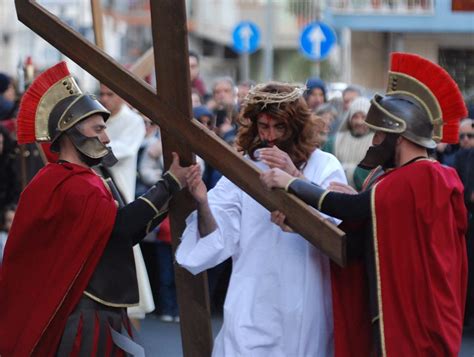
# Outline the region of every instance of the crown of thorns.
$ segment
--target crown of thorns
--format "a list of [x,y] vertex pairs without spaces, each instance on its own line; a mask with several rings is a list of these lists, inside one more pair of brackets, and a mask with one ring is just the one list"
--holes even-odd
[[269,104],[279,104],[288,102],[292,102],[300,98],[303,94],[306,89],[306,86],[295,85],[291,85],[294,89],[290,92],[280,92],[272,93],[264,90],[270,85],[267,83],[261,84],[255,86],[250,90],[245,98],[246,105],[259,104],[263,104],[262,109],[266,107]]

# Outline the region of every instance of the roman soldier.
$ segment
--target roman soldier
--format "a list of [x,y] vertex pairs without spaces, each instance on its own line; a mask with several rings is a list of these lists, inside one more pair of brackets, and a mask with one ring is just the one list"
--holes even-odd
[[174,155],[169,171],[145,194],[129,204],[120,206],[114,198],[114,187],[110,187],[90,168],[100,163],[109,167],[117,161],[107,144],[106,122],[110,114],[93,95],[82,93],[67,68],[66,63],[62,62],[44,72],[32,83],[22,100],[18,116],[18,139],[20,143],[40,142],[49,144],[48,154],[51,162],[38,173],[22,193],[5,251],[0,280],[0,355],[5,356],[98,355],[143,354],[143,348],[134,341],[135,334],[127,317],[126,308],[137,304],[139,299],[132,247],[165,218],[169,199],[185,185],[185,176],[188,169],[180,166],[178,155]]

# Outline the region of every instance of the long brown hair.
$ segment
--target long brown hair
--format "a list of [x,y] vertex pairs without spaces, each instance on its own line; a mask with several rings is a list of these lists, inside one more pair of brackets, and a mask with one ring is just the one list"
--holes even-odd
[[301,95],[303,90],[297,86],[284,83],[270,82],[270,83],[258,86],[249,92],[239,117],[240,128],[236,140],[237,149],[247,154],[255,161],[254,151],[262,146],[262,142],[258,134],[257,121],[258,118],[263,112],[275,119],[283,122],[286,126],[286,132],[278,147],[288,153],[294,164],[300,169],[304,168],[311,154],[317,146],[317,125],[315,117],[308,108],[305,101]]

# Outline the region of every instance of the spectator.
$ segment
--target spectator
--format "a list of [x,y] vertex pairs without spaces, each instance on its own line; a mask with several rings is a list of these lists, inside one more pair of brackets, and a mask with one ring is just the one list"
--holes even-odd
[[460,124],[460,129],[459,144],[447,144],[443,143],[437,144],[435,155],[436,159],[446,166],[456,167],[457,154],[460,149],[465,149],[469,148],[473,146],[474,138],[474,131],[471,124],[473,120],[468,118],[463,120]]
[[[158,163],[157,160],[149,160],[148,157],[150,156],[149,152],[151,147],[159,140],[160,135],[158,126],[148,118],[142,117],[145,125],[146,131],[145,137],[142,142],[138,153],[137,170],[137,175],[135,197],[138,197],[148,190],[162,176],[163,163]],[[161,143],[160,146],[160,151],[158,157],[161,157]],[[152,161],[150,162],[144,162],[146,161]],[[153,179],[157,177],[157,180]]]
[[[207,188],[210,189],[215,186],[215,185],[222,175],[219,171],[215,169],[211,166],[204,162],[200,157],[196,157],[196,161],[200,166],[203,173],[203,180],[205,183]],[[193,108],[193,117],[206,126],[209,130],[214,131],[215,127],[215,117],[213,113],[205,106],[199,106]]]
[[171,242],[171,234],[169,216],[161,224],[157,233],[157,239],[156,248],[158,268],[158,283],[159,287],[158,292],[158,297],[159,319],[164,322],[179,322],[179,312],[176,293],[176,289],[173,264],[173,256]]
[[15,112],[17,107],[15,100],[15,91],[11,77],[3,73],[0,73],[0,121],[3,120],[10,119],[15,116]]
[[229,77],[222,77],[215,80],[213,87],[213,99],[215,106],[213,109],[216,116],[216,126],[215,130],[218,135],[231,145],[233,145],[237,131],[237,127],[236,118],[238,114],[236,106],[236,92],[233,80]]
[[350,85],[344,89],[342,93],[342,98],[332,98],[330,101],[338,111],[338,114],[335,119],[332,123],[329,130],[329,137],[334,136],[338,130],[347,114],[351,103],[355,99],[361,95],[361,90],[358,86]]
[[438,143],[436,147],[434,152],[434,156],[438,161],[444,165],[453,167],[454,166],[455,156],[457,152],[459,149],[459,144],[454,144]]
[[[468,212],[468,231],[466,235],[466,239],[468,260],[468,272],[474,272],[474,126],[474,120],[469,118],[463,120],[460,125],[460,149],[455,156],[454,165],[464,186],[464,199]],[[468,276],[468,286],[464,324],[468,326],[474,324],[474,274],[470,273]]]
[[361,190],[363,182],[368,174],[368,171],[358,167],[359,162],[363,159],[369,147],[371,146],[373,134],[370,130],[365,121],[370,105],[370,101],[363,97],[359,97],[351,103],[349,110],[338,131],[335,136],[330,138],[323,150],[332,153],[339,159],[344,169],[349,185],[359,191]]
[[239,112],[240,110],[243,102],[249,91],[252,87],[256,85],[256,82],[252,80],[246,80],[248,81],[243,81],[238,84],[237,89],[237,106]]
[[201,97],[202,97],[206,94],[206,90],[205,85],[202,79],[200,78],[199,73],[200,69],[199,68],[200,63],[199,62],[200,60],[198,54],[190,50],[189,55],[190,78],[191,83],[191,87],[192,89],[197,91],[200,96]]
[[111,140],[111,147],[119,162],[111,168],[111,174],[116,184],[125,198],[125,202],[130,202],[134,199],[135,193],[136,166],[139,147],[145,136],[145,125],[141,116],[135,112],[116,94],[103,84],[100,85],[100,101],[111,114],[107,124],[107,133]]
[[474,120],[469,118],[462,120],[460,124],[459,136],[460,140],[459,143],[460,149],[466,149],[473,148],[474,146],[474,129],[473,124]]
[[[145,127],[142,117],[131,109],[119,96],[103,84],[100,84],[100,100],[107,110],[111,111],[111,115],[107,122],[107,133],[111,141],[110,145],[118,161],[114,166],[107,170],[102,168],[103,173],[107,171],[106,176],[110,175],[124,198],[125,203],[131,202],[135,196],[137,164],[138,151],[145,135]],[[146,269],[139,246],[135,245],[133,249],[139,286],[140,296],[140,301],[139,305],[128,309],[128,313],[134,323],[138,328],[138,319],[143,319],[145,314],[154,310],[154,303]]]
[[[152,246],[144,247],[144,251],[150,249],[155,252],[151,255],[157,260],[153,262],[147,261],[153,266],[157,265],[158,310],[160,320],[166,322],[179,322],[179,318],[174,277],[169,219],[167,216],[158,229],[152,233]],[[139,161],[138,170],[139,176],[146,187],[151,187],[156,181],[160,179],[164,171],[164,165],[162,145],[159,133],[159,129],[157,125],[145,118],[148,134],[145,138],[145,143],[142,155]]]
[[306,83],[306,90],[304,94],[304,97],[309,108],[314,112],[316,111],[319,106],[326,102],[326,87],[325,82],[318,78],[309,78]]
[[205,125],[209,130],[214,130],[215,126],[215,118],[214,114],[205,106],[201,105],[199,106],[193,107],[193,117],[198,120],[201,124]]
[[212,90],[213,98],[215,101],[217,107],[222,108],[233,110],[236,103],[236,91],[235,87],[234,82],[230,77],[221,77],[216,79],[213,85]]
[[6,207],[6,206],[17,202],[20,194],[20,184],[18,176],[15,169],[15,143],[11,138],[9,133],[0,123],[0,211]]
[[3,255],[4,248],[8,237],[8,233],[10,230],[12,224],[16,209],[16,204],[11,204],[0,210],[0,267],[1,267]]
[[202,105],[202,100],[200,95],[196,89],[192,89],[191,92],[191,96],[192,106],[194,107]]
[[347,113],[351,104],[353,100],[361,96],[362,95],[361,91],[359,87],[352,85],[350,85],[344,89],[342,93],[343,107],[343,114]]
[[333,124],[337,119],[338,112],[331,102],[320,105],[316,111],[316,115],[321,118],[323,123],[323,127],[319,134],[319,138],[320,146],[323,147],[327,141],[329,137],[330,133],[330,129],[333,125]]

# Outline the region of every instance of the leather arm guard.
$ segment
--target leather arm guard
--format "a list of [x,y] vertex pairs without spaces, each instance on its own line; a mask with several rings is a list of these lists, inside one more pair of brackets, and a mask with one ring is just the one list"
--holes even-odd
[[[139,302],[139,296],[133,252],[133,246],[141,240],[166,217],[168,203],[174,193],[178,192],[181,188],[178,182],[169,172],[151,188],[145,194],[134,201],[124,206],[119,192],[115,186],[108,181],[109,186],[114,197],[119,203],[119,207],[110,239],[94,272],[84,293],[90,298],[104,305],[116,307],[125,307],[132,306]],[[121,280],[118,284],[116,276]]]
[[174,194],[180,191],[181,187],[179,182],[171,173],[167,172],[163,176],[159,181],[144,194],[124,207],[119,209],[117,215],[113,231],[111,236],[131,237],[134,245],[139,242],[152,230],[160,223],[164,220],[168,211],[168,203]]
[[321,206],[323,201],[325,197],[329,192],[317,184],[300,179],[297,179],[292,181],[288,187],[288,192],[294,194],[304,201],[304,202],[321,211]]
[[290,183],[287,191],[294,194],[306,203],[326,214],[342,220],[348,219],[353,220],[360,220],[370,217],[370,191],[366,191],[362,193],[354,195],[331,192],[314,183],[300,179],[296,179]]

